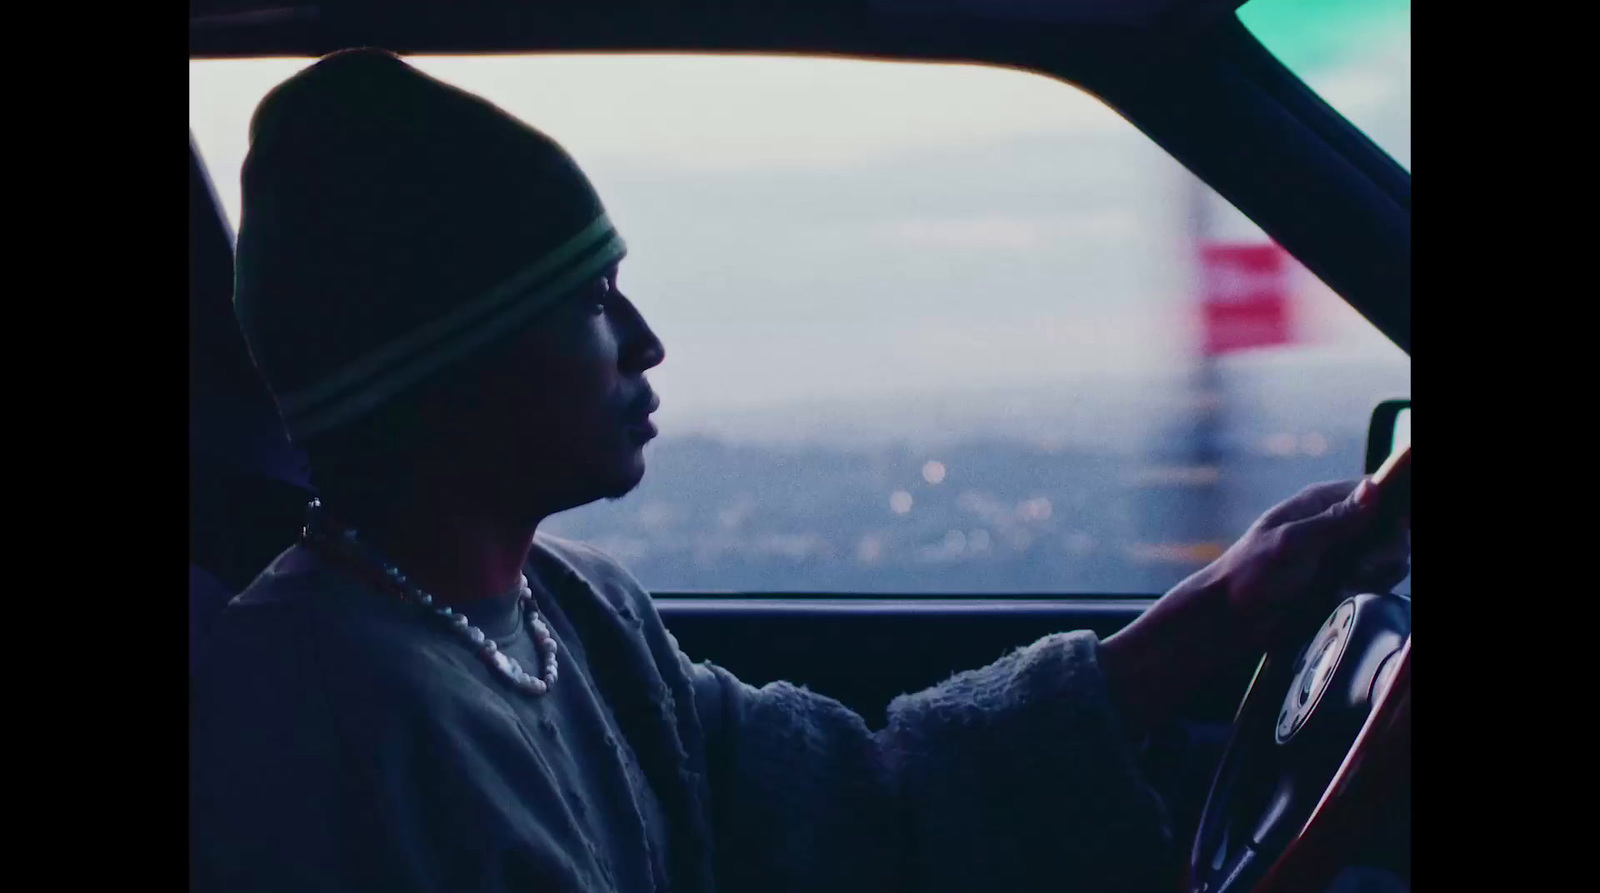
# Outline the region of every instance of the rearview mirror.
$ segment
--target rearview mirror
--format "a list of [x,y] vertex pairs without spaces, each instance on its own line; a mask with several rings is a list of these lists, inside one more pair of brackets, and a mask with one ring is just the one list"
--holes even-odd
[[1370,422],[1365,462],[1365,473],[1370,474],[1376,471],[1390,455],[1410,443],[1410,399],[1383,401],[1374,411]]

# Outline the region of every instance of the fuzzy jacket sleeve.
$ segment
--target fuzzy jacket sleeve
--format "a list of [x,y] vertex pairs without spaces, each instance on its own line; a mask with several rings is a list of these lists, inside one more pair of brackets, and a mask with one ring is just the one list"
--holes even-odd
[[1173,889],[1171,836],[1163,803],[1141,777],[1107,696],[1096,636],[1085,631],[1047,636],[992,663],[890,703],[886,728],[871,731],[860,716],[832,698],[780,681],[756,689],[710,663],[692,663],[664,626],[648,593],[620,565],[588,546],[552,539],[545,541],[633,623],[660,667],[693,702],[688,719],[692,772],[706,781],[709,804],[705,818],[718,893],[1146,893]]
[[1048,636],[997,661],[891,703],[886,728],[872,733],[860,717],[833,699],[781,682],[754,689],[712,664],[689,665],[706,734],[719,890],[744,891],[903,891],[913,893],[1040,891],[1097,893],[1170,890],[1171,837],[1162,803],[1141,778],[1119,730],[1097,661],[1098,640],[1089,632]]

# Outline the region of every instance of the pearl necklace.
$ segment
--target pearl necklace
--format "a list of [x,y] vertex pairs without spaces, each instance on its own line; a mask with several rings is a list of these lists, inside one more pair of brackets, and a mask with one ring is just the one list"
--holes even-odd
[[435,605],[435,599],[417,586],[400,570],[359,539],[356,529],[340,526],[329,517],[319,500],[313,499],[308,507],[308,521],[301,535],[305,543],[363,563],[386,579],[406,602],[422,609],[460,638],[495,672],[518,689],[533,696],[545,695],[558,680],[557,643],[538,611],[525,575],[519,575],[517,594],[542,664],[538,677],[526,673],[517,660],[501,652],[493,639],[449,607]]

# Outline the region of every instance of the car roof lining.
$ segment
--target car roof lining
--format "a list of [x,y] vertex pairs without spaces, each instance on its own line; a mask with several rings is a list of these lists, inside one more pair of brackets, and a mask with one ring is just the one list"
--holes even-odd
[[1159,28],[1214,20],[1232,13],[1244,0],[670,0],[470,0],[446,4],[424,0],[323,0],[315,3],[266,0],[190,0],[191,55],[317,55],[367,40],[403,52],[523,52],[540,49],[581,50],[655,49],[677,44],[687,50],[755,48],[803,52],[826,51],[849,32],[905,33],[925,22],[965,27],[996,23],[1013,26],[1087,29],[1108,28]]

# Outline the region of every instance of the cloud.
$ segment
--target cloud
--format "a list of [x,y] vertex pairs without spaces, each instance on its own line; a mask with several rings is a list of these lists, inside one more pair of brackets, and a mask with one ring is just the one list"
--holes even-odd
[[1053,246],[1062,242],[1090,239],[1125,238],[1137,231],[1139,221],[1135,214],[1128,210],[1112,209],[1049,217],[981,216],[945,218],[925,218],[891,221],[877,227],[877,236],[900,245],[919,248],[1029,251]]
[[[1097,99],[1075,87],[1038,74],[985,66],[792,57],[632,55],[409,57],[419,69],[482,96],[556,138],[577,157],[604,169],[643,172],[723,173],[775,171],[839,171],[864,164],[892,162],[931,147],[951,150],[1033,136],[1123,133],[1141,139],[1131,125]],[[238,172],[246,151],[248,120],[264,93],[314,60],[294,58],[190,61],[190,120],[229,217],[238,224]]]
[[639,169],[700,171],[830,169],[894,156],[928,145],[956,145],[1016,135],[1104,132],[1133,126],[1082,90],[1038,74],[983,66],[794,57],[633,55],[621,56],[416,58],[417,67],[481,95],[550,133],[580,157],[601,157]]

